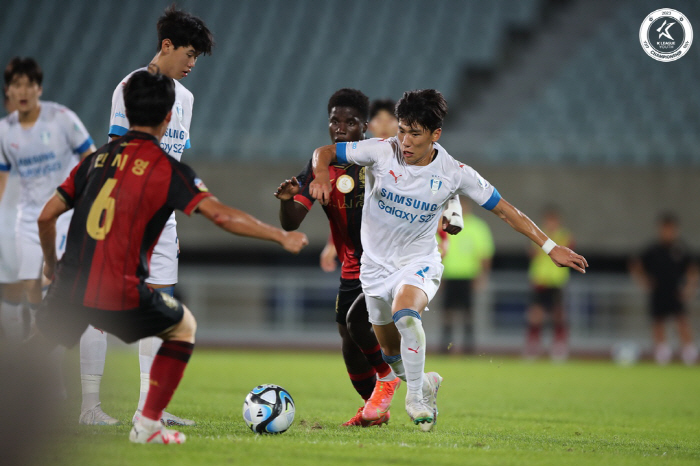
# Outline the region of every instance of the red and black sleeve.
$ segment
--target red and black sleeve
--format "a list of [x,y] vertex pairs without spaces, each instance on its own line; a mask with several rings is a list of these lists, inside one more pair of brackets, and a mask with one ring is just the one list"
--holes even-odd
[[212,196],[202,181],[189,166],[188,166],[173,159],[171,160],[172,170],[171,180],[168,195],[167,204],[174,209],[180,210],[189,215],[204,198]]
[[305,167],[296,177],[300,185],[300,193],[294,197],[294,201],[300,203],[310,211],[315,199],[310,193],[309,187],[314,178],[314,176],[311,159]]

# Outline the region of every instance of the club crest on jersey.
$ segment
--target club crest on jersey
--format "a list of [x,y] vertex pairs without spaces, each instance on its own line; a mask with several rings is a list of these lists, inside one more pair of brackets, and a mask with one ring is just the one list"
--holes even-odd
[[204,183],[200,178],[195,178],[194,181],[195,186],[202,192],[207,192],[209,191],[205,184]]
[[436,194],[442,186],[443,184],[442,180],[435,179],[431,179],[430,182],[430,188],[433,194]]
[[175,110],[178,117],[181,122],[184,116],[184,112],[182,106],[182,105],[179,101],[175,103]]
[[51,135],[49,131],[42,131],[40,135],[41,140],[44,145],[49,145],[50,143],[50,141]]
[[353,189],[355,184],[353,178],[348,175],[343,175],[339,176],[336,182],[336,186],[339,191],[344,194],[350,193]]

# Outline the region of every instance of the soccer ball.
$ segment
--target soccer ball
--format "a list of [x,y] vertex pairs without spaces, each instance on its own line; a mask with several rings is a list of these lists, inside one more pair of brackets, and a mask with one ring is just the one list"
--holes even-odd
[[291,425],[294,419],[295,411],[295,404],[290,394],[283,388],[277,385],[271,384],[264,384],[256,387],[246,396],[243,408],[243,416],[244,420],[248,426],[254,433],[263,434],[277,434],[285,432]]

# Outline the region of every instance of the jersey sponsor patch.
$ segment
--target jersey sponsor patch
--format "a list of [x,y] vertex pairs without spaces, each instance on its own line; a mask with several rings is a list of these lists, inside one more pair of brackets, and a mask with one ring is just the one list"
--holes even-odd
[[337,189],[342,193],[347,194],[353,190],[355,184],[353,178],[348,175],[341,175],[337,180],[336,185]]
[[209,191],[205,184],[204,183],[200,178],[195,178],[194,181],[196,187],[202,192],[207,192]]

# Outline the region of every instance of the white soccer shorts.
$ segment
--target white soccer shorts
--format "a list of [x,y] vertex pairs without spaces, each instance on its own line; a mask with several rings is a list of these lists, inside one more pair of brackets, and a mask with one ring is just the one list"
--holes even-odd
[[177,224],[173,213],[168,220],[158,240],[153,252],[150,263],[150,274],[145,283],[156,285],[173,285],[177,283],[178,279],[178,265],[179,247],[176,226]]
[[17,250],[14,231],[14,225],[10,224],[9,228],[3,228],[0,232],[0,283],[13,283],[18,281],[18,267]]
[[393,322],[392,313],[392,306],[394,298],[403,285],[412,285],[424,291],[428,299],[428,303],[433,299],[439,287],[444,266],[440,262],[430,259],[422,261],[416,261],[396,271],[390,271],[376,264],[366,261],[362,264],[360,276],[368,310],[370,323],[377,325],[385,325]]
[[[19,221],[17,224],[15,232],[15,239],[17,259],[17,280],[35,280],[42,278],[44,260],[38,233],[38,228],[35,222],[33,224]],[[70,210],[59,217],[56,224],[56,253],[59,260],[65,251],[66,245],[67,234],[72,216],[72,212]]]

